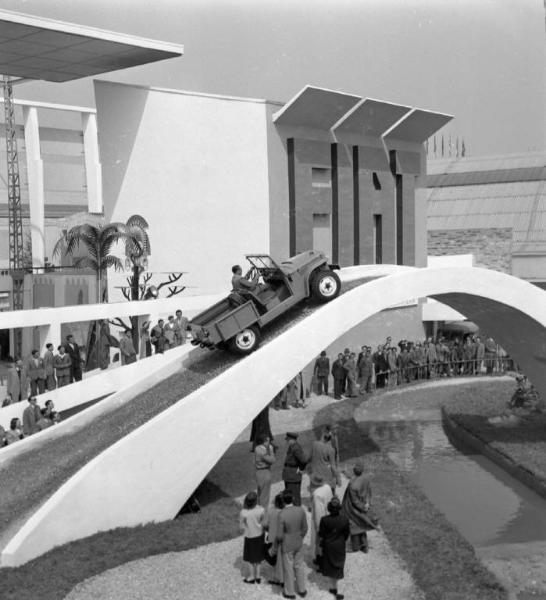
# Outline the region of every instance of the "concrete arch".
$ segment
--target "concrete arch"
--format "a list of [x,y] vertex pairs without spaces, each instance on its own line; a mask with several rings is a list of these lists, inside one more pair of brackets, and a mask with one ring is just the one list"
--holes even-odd
[[546,356],[546,293],[531,284],[498,272],[468,267],[406,270],[361,285],[321,308],[263,347],[118,442],[91,461],[57,491],[33,516],[7,545],[2,554],[2,566],[22,564],[57,545],[107,529],[172,518],[191,493],[245,426],[290,378],[294,376],[324,348],[365,319],[386,308],[411,298],[428,296],[452,306],[492,333],[514,356],[542,393],[546,393],[546,373],[543,366]]

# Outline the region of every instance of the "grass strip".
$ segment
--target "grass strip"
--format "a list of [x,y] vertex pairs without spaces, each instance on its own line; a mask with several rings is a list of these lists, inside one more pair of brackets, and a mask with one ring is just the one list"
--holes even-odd
[[[508,404],[514,389],[514,384],[498,387],[486,387],[471,389],[467,396],[461,390],[444,403],[445,410],[453,420],[496,450],[508,457],[515,463],[533,474],[541,483],[546,485],[546,413],[531,413],[524,409],[508,410]],[[518,421],[503,425],[493,424],[488,420],[508,413],[519,416]]]
[[[253,460],[248,443],[237,443],[230,447],[197,491],[202,508],[201,513],[181,515],[176,520],[133,528],[118,529],[92,536],[57,548],[21,567],[2,569],[2,600],[61,600],[79,582],[126,562],[151,555],[194,548],[204,544],[225,540],[239,535],[237,524],[239,505],[231,499],[240,496],[255,487]],[[353,418],[346,418],[358,403],[354,399],[330,405],[315,415],[313,427],[317,428],[326,421],[335,421],[338,414],[343,416],[339,422],[340,454],[344,467],[349,468],[356,459],[362,458],[372,481],[375,509],[391,545],[401,558],[428,600],[506,600],[508,594],[477,558],[472,547],[432,504],[416,486],[410,482],[363,432]],[[315,438],[316,430],[310,429],[300,434],[300,440],[307,449]],[[407,403],[423,395],[423,390],[408,390],[403,393]],[[281,480],[282,460],[278,460],[273,470],[273,480]],[[285,451],[284,440],[278,439],[281,458]],[[452,387],[449,392],[458,393],[458,388]]]

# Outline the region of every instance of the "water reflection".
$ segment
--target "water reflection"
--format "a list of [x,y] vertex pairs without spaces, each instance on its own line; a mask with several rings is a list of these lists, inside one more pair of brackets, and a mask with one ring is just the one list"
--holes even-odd
[[364,423],[360,425],[381,447],[395,463],[417,483],[431,500],[474,546],[546,540],[546,501],[510,476],[485,457],[465,453],[454,448],[443,431],[438,412],[435,420],[379,421]]

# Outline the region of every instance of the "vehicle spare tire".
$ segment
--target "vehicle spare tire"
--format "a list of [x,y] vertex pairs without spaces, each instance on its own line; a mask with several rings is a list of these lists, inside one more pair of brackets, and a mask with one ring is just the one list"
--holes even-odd
[[260,332],[258,328],[252,325],[251,327],[245,328],[230,340],[230,349],[234,352],[241,355],[251,354],[259,345],[260,341]]
[[338,275],[332,270],[321,269],[313,273],[311,281],[311,295],[317,300],[321,302],[327,302],[334,299],[339,295],[341,288],[341,283]]

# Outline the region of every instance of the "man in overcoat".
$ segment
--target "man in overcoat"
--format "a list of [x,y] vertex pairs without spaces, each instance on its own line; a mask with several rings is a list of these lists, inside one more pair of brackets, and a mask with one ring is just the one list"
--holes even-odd
[[46,350],[43,357],[43,361],[45,381],[45,385],[47,392],[55,389],[57,384],[55,379],[54,360],[53,348],[54,348],[52,343],[48,343],[46,346]]
[[285,489],[289,490],[292,494],[294,505],[301,506],[301,490],[302,472],[307,463],[306,457],[301,446],[297,440],[299,434],[292,432],[286,432],[286,439],[288,443],[287,452],[282,473],[282,478],[285,485]]
[[27,392],[27,380],[25,371],[23,367],[21,359],[17,357],[15,361],[12,360],[7,373],[7,395],[10,399],[12,403],[18,402],[26,398]]

